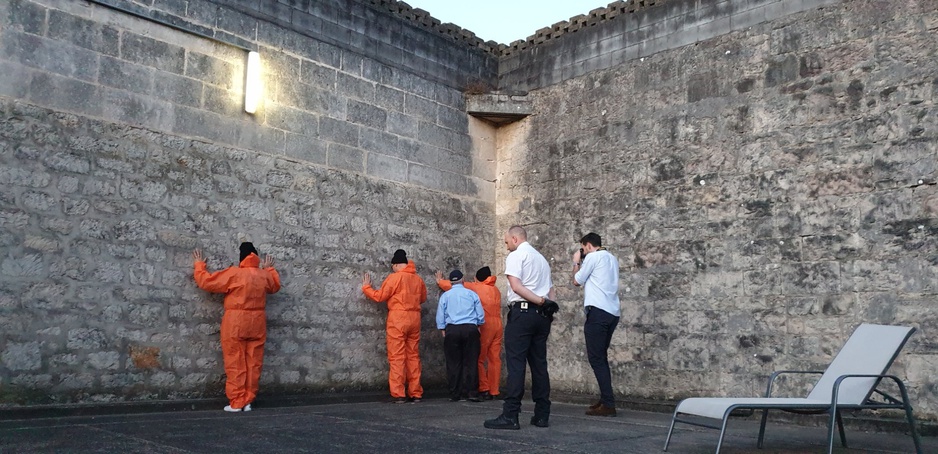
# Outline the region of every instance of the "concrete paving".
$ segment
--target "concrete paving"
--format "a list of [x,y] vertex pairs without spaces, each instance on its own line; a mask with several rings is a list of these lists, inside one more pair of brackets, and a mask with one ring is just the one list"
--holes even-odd
[[[549,429],[528,425],[533,404],[525,401],[519,431],[483,429],[483,420],[499,415],[502,402],[452,402],[444,398],[429,398],[414,404],[395,404],[382,401],[352,401],[286,406],[264,406],[260,400],[252,412],[232,413],[211,409],[73,416],[22,417],[26,412],[0,414],[0,453],[97,452],[144,453],[266,453],[279,452],[358,453],[362,452],[405,453],[447,452],[452,453],[530,452],[543,453],[661,453],[670,419],[670,414],[623,410],[615,418],[601,418],[584,416],[585,405],[554,402]],[[731,421],[722,453],[728,454],[758,452],[770,454],[826,452],[826,429],[769,422],[765,449],[756,450],[757,423],[751,419]],[[862,432],[847,429],[851,449],[835,448],[837,453],[913,453],[912,437],[899,432],[879,433]],[[714,430],[686,426],[676,431],[668,452],[676,454],[709,453],[715,450],[718,433]],[[938,437],[923,437],[924,453],[938,453]]]

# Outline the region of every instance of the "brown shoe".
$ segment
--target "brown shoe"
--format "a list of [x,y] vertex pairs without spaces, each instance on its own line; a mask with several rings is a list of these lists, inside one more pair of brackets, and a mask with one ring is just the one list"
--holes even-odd
[[596,402],[592,404],[588,407],[591,411],[592,410],[599,408],[601,405],[602,407],[602,401],[596,401]]
[[586,411],[585,414],[591,416],[615,417],[617,413],[615,408],[600,404],[600,406],[596,408],[592,409]]

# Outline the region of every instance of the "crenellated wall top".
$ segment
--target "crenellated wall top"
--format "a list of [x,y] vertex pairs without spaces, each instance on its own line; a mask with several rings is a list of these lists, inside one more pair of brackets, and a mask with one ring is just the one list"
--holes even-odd
[[610,3],[605,7],[596,8],[585,14],[578,15],[571,18],[540,29],[525,39],[506,44],[498,43],[492,40],[484,41],[473,32],[451,23],[443,23],[424,10],[412,7],[405,2],[396,0],[365,0],[370,4],[398,15],[425,28],[450,37],[455,41],[462,41],[499,57],[508,56],[566,34],[572,33],[610,21],[618,17],[644,10],[665,3],[669,0],[621,0]]

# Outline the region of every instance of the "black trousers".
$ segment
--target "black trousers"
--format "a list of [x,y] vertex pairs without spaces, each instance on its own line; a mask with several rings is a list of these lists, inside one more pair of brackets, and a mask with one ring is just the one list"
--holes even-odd
[[604,405],[615,408],[615,404],[611,380],[611,374],[608,359],[608,349],[615,329],[619,321],[619,317],[614,316],[604,310],[591,306],[586,306],[586,321],[584,325],[584,334],[589,364],[593,370],[600,390],[600,400]]
[[448,324],[445,329],[444,346],[444,351],[450,396],[454,398],[464,397],[478,397],[478,359],[481,348],[479,328],[476,324]]
[[532,395],[535,405],[534,414],[536,418],[545,420],[549,418],[551,403],[549,399],[550,389],[547,360],[547,340],[549,336],[552,319],[542,314],[539,306],[527,302],[528,309],[522,309],[516,302],[509,311],[504,337],[507,370],[506,389],[503,407],[503,415],[515,418],[520,412],[525,383],[526,365],[531,367]]

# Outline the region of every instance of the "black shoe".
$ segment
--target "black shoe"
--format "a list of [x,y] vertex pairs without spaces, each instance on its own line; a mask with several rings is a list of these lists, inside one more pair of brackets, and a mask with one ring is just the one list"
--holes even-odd
[[413,404],[419,403],[423,400],[422,399],[421,397],[411,397],[409,400],[410,403],[415,403]]
[[539,418],[536,416],[532,416],[531,421],[530,419],[530,424],[536,426],[536,427],[545,428],[549,427],[549,425],[548,418]]
[[513,417],[508,417],[503,414],[498,417],[494,419],[487,420],[483,423],[485,428],[494,429],[500,429],[519,430],[520,427],[517,416]]
[[483,400],[486,401],[494,400],[493,399],[493,397],[490,392],[486,391],[487,392],[480,393],[479,397]]
[[404,397],[401,397],[397,398],[393,398],[389,401],[392,403],[399,404],[407,403],[408,399]]
[[472,396],[474,397],[468,397],[467,401],[468,400],[470,402],[477,402],[475,403],[481,402],[481,399],[478,397]]

